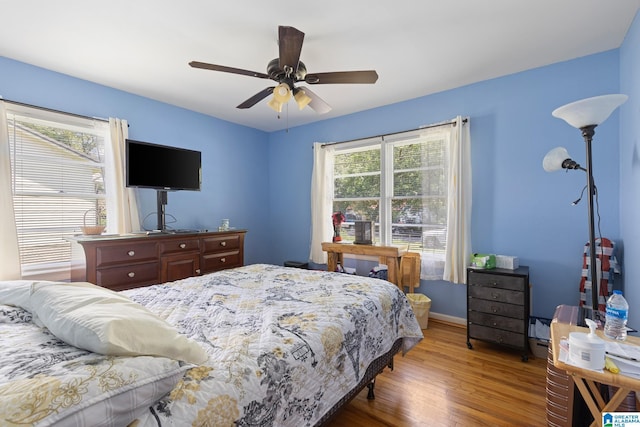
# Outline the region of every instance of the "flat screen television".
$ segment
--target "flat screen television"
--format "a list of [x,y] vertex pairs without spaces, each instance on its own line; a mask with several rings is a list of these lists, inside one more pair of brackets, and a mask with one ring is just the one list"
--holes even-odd
[[169,191],[180,190],[186,190],[199,191],[201,187],[201,152],[182,148],[173,147],[128,139],[125,141],[126,155],[126,186],[146,188]]
[[167,203],[167,191],[186,190],[199,191],[201,187],[201,152],[187,149],[156,144],[128,139],[125,140],[125,178],[127,187],[149,188],[157,190],[157,229],[152,231],[167,232],[165,207]]

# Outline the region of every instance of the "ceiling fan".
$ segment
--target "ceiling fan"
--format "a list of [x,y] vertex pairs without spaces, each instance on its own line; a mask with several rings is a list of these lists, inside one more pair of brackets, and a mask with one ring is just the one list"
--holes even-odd
[[254,95],[237,106],[240,109],[247,109],[273,93],[273,97],[267,104],[276,111],[281,113],[283,105],[289,101],[292,95],[301,110],[307,105],[318,113],[322,114],[332,110],[329,105],[309,89],[305,87],[296,87],[294,83],[303,82],[311,85],[320,84],[372,84],[377,81],[378,76],[375,70],[314,73],[308,73],[305,64],[300,60],[300,56],[304,37],[304,33],[293,27],[287,26],[279,26],[279,57],[270,61],[267,67],[267,74],[263,73],[247,70],[195,61],[188,63],[191,67],[274,80],[279,85],[268,87]]

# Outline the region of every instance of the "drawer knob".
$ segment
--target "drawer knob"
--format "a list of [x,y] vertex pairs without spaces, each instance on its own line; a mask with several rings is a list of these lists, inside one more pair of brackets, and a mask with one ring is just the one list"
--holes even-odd
[[493,299],[497,299],[498,297],[498,295],[497,294],[493,294],[492,292],[492,297]]
[[135,276],[135,272],[129,272],[128,275],[129,278],[134,278]]
[[186,248],[186,244],[185,243],[181,243],[180,242],[179,247],[182,249]]
[[131,257],[135,255],[135,251],[131,250],[126,253]]
[[223,241],[219,244],[224,247],[227,245],[227,242],[225,241]]
[[225,263],[226,262],[226,258],[222,258],[220,259],[221,263]]
[[491,309],[493,313],[497,313],[498,312],[497,308],[493,307]]

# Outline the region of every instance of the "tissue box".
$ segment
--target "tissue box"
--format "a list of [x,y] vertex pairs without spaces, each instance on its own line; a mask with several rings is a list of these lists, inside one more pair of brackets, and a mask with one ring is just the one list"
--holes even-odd
[[495,255],[491,254],[483,254],[475,253],[471,255],[471,266],[477,268],[487,269],[491,269],[496,268],[496,259]]
[[496,267],[499,268],[514,270],[519,267],[519,261],[518,257],[501,255],[496,255]]

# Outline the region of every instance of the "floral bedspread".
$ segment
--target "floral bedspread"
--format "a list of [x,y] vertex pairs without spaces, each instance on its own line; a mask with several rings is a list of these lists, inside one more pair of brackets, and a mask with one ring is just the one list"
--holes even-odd
[[0,305],[0,426],[123,426],[142,413],[148,411],[148,407],[172,389],[190,366],[167,358],[146,356],[136,357],[110,357],[89,352],[66,344],[54,336],[45,328],[40,328],[33,323],[31,313],[18,307]]
[[158,314],[184,334],[200,342],[210,356],[207,364],[189,369],[172,391],[154,405],[136,421],[135,426],[312,426],[360,381],[371,361],[389,351],[397,338],[403,338],[402,352],[406,352],[422,339],[422,332],[405,296],[396,286],[385,281],[364,277],[258,264],[150,287],[128,290],[123,293]]

